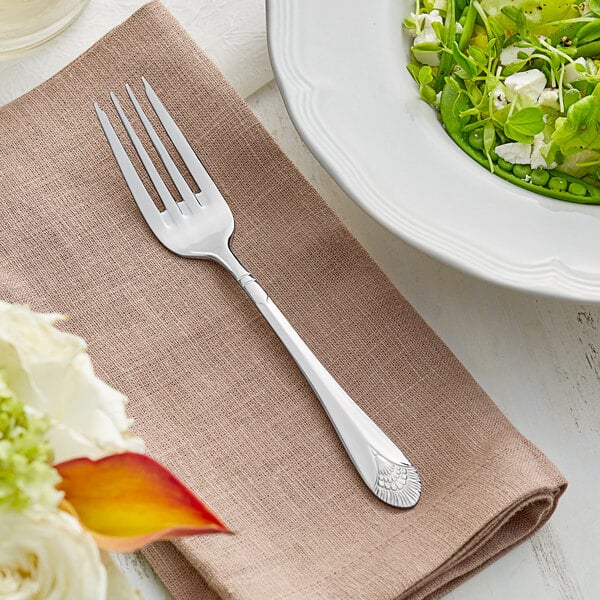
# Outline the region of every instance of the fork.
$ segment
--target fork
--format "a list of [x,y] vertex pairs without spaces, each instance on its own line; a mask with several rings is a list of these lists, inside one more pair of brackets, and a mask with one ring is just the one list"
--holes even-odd
[[352,462],[366,485],[382,501],[395,507],[408,508],[415,506],[421,496],[421,481],[416,470],[401,451],[347,394],[311,351],[264,290],[233,254],[230,244],[234,229],[234,219],[230,208],[202,163],[146,79],[142,78],[146,96],[164,129],[201,192],[194,193],[177,167],[129,85],[125,85],[128,95],[141,121],[180,197],[174,198],[141,142],[114,93],[109,93],[119,117],[164,207],[160,212],[137,172],[104,111],[95,102],[94,107],[103,130],[125,180],[142,215],[153,233],[166,248],[183,257],[212,260],[224,267],[237,281],[284,344],[323,406]]

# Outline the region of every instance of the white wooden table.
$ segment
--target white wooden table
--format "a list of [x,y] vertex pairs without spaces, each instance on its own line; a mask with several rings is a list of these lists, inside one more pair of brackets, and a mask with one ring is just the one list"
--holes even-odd
[[[541,532],[447,595],[448,600],[593,600],[600,597],[600,306],[591,306],[529,296],[480,281],[433,260],[394,237],[355,206],[315,161],[292,127],[282,103],[268,63],[263,0],[163,0],[203,49],[209,53],[290,157],[325,198],[416,309],[450,347],[511,421],[559,466],[571,483],[554,516]],[[144,0],[92,0],[90,7],[70,29],[46,45],[22,55],[0,60],[0,106],[43,82],[142,4]],[[143,559],[134,554],[119,559],[126,573],[141,589],[146,600],[162,600],[170,598]]]

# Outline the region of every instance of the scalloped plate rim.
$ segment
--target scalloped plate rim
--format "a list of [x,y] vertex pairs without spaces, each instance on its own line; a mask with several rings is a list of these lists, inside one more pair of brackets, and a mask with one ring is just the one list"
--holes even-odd
[[[363,176],[358,183],[350,183],[351,176],[344,167],[343,153],[334,136],[328,134],[326,129],[319,125],[318,106],[318,86],[311,85],[310,76],[303,73],[292,52],[284,52],[279,40],[293,38],[283,28],[286,20],[281,18],[286,8],[297,3],[292,0],[267,0],[267,29],[268,49],[275,77],[289,115],[300,136],[318,160],[347,195],[381,225],[411,245],[441,261],[478,278],[510,288],[547,297],[589,302],[600,302],[600,261],[597,275],[573,269],[555,256],[525,265],[509,264],[502,258],[486,252],[478,245],[444,239],[436,229],[431,230],[422,222],[412,222],[405,217],[403,223],[389,218],[376,190],[370,189],[368,185],[369,177]],[[360,164],[346,161],[355,171],[360,172]]]

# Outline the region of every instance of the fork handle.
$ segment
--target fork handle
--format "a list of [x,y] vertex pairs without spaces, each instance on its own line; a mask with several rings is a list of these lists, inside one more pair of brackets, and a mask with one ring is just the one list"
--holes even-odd
[[286,347],[323,406],[346,451],[364,482],[375,495],[388,504],[398,507],[407,508],[414,506],[418,501],[421,493],[421,483],[416,470],[400,450],[350,397],[315,356],[275,304],[250,273],[244,270],[243,275],[233,275]]

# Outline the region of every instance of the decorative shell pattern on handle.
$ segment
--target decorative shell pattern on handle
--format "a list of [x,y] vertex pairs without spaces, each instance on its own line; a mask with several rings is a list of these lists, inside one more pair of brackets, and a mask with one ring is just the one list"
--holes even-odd
[[371,448],[377,467],[377,478],[373,488],[374,493],[382,500],[387,503],[396,507],[403,508],[409,508],[415,506],[420,497],[421,491],[421,482],[416,470],[411,464],[405,463],[396,463],[389,460]]

